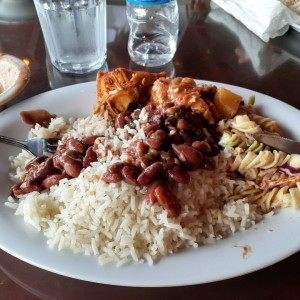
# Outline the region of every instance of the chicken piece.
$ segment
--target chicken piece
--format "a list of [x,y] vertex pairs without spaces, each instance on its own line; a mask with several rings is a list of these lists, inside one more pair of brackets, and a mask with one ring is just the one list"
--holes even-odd
[[127,110],[130,104],[134,102],[144,102],[146,97],[149,102],[149,93],[154,81],[161,77],[165,77],[167,73],[166,72],[154,73],[138,71],[134,71],[122,68],[118,68],[110,72],[98,72],[96,82],[97,101],[94,106],[94,114],[101,114],[103,108],[107,109],[110,115],[114,117],[119,113]]
[[[151,102],[156,106],[161,106],[165,103],[170,102],[174,103],[175,105],[179,105],[191,107],[191,109],[197,112],[203,116],[210,124],[214,124],[214,119],[207,103],[202,99],[201,95],[201,91],[202,87],[197,85],[193,79],[189,78],[160,78],[154,82],[151,93]],[[203,88],[207,89],[205,85]]]

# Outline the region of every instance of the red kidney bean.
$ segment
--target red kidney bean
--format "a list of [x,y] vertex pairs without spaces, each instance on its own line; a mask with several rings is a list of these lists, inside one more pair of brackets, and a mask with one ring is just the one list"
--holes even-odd
[[208,153],[212,150],[210,145],[208,145],[210,144],[204,141],[196,141],[192,143],[192,147],[199,151],[200,152],[204,153]]
[[104,173],[101,179],[105,182],[108,183],[116,183],[121,181],[122,179],[122,175],[119,173],[113,173],[107,172],[105,173]]
[[94,152],[93,147],[94,146],[90,146],[87,150],[83,159],[82,163],[83,167],[87,167],[91,165],[91,163],[97,161],[97,154]]
[[179,215],[181,211],[181,207],[179,202],[177,198],[168,190],[166,186],[160,185],[155,188],[154,193],[155,196],[158,202],[163,208],[167,210],[169,216],[174,217],[180,216]]
[[194,131],[194,127],[190,124],[184,119],[179,119],[177,122],[177,128],[180,130],[190,131]]
[[150,183],[158,177],[160,172],[163,171],[163,166],[161,162],[156,162],[154,163],[143,170],[140,174],[137,179],[138,184],[145,186],[149,185]]
[[141,165],[142,168],[145,168],[151,165],[156,162],[156,158],[151,155],[146,155],[148,154],[144,155],[140,157]]
[[81,142],[85,145],[89,146],[94,145],[96,139],[100,137],[101,136],[95,135],[94,136],[90,136],[83,138]]
[[60,174],[56,174],[47,176],[42,182],[42,184],[45,188],[50,189],[51,186],[54,186],[59,184],[59,181],[65,178],[68,178],[68,175],[64,173]]
[[112,173],[117,173],[121,174],[122,168],[127,164],[121,163],[116,163],[112,165],[107,168],[107,172]]
[[44,156],[39,156],[41,157],[37,157],[29,161],[25,166],[25,170],[28,170],[33,167],[36,167],[41,163],[48,157]]
[[147,186],[147,189],[145,197],[147,201],[151,204],[155,204],[157,201],[157,199],[154,192],[156,188],[157,187],[162,184],[161,183],[160,181],[155,181],[153,182]]
[[29,193],[35,191],[40,192],[45,189],[44,188],[41,184],[37,183],[34,183],[28,180],[27,180],[23,182],[22,182],[20,186],[21,190],[25,193]]
[[140,156],[147,153],[149,149],[149,148],[144,142],[140,141],[138,141],[136,147],[139,157]]
[[24,192],[20,187],[21,183],[17,183],[13,185],[10,189],[10,195],[13,197],[18,197],[16,196],[20,195],[24,194]]
[[84,153],[86,149],[86,146],[78,140],[74,138],[68,138],[66,142],[66,149],[72,151],[74,151],[80,153]]
[[53,155],[53,164],[54,168],[61,170],[63,170],[63,164],[61,160],[62,155],[61,155],[57,153]]
[[186,162],[189,164],[194,165],[199,165],[203,159],[203,154],[195,149],[189,146],[185,145],[176,145],[172,144],[172,147],[175,152],[178,156],[179,160]]
[[[116,116],[115,123],[115,128],[124,128],[127,123],[128,123],[128,119],[126,118],[130,113],[130,111],[125,111],[120,113]],[[131,121],[129,118],[129,122]]]
[[125,164],[123,163],[115,163],[107,168],[107,171],[103,174],[102,179],[104,182],[109,183],[116,183],[122,180],[122,170],[125,166]]
[[157,130],[150,135],[150,138],[153,139],[163,139],[165,137],[165,133],[164,130],[160,129]]
[[83,167],[81,163],[78,161],[73,159],[66,155],[61,156],[61,160],[63,167],[65,171],[69,176],[73,178],[78,177]]
[[143,130],[146,136],[148,137],[149,133],[151,133],[160,128],[159,124],[150,124],[152,125],[148,125],[143,128]]
[[190,181],[190,176],[188,172],[177,166],[176,165],[173,169],[169,170],[168,169],[168,174],[171,179],[179,183],[186,184],[188,184]]
[[50,157],[36,167],[30,169],[27,176],[30,181],[34,181],[34,182],[42,180],[48,176],[46,175],[52,174],[56,172],[53,163],[53,159],[54,158]]
[[150,134],[148,138],[148,135],[147,138],[144,143],[149,146],[149,147],[153,149],[158,150],[160,149],[163,143],[165,137],[165,133],[164,130],[160,129],[158,129]]
[[122,169],[122,177],[125,182],[131,185],[138,185],[137,178],[139,174],[139,169],[137,167],[133,166],[124,166]]

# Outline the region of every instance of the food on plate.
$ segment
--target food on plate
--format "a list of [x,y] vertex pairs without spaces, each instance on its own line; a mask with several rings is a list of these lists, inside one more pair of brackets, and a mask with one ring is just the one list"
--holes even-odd
[[[97,96],[94,113],[90,116],[66,120],[60,116],[54,116],[48,124],[37,124],[29,130],[29,137],[61,137],[61,142],[55,154],[49,157],[34,158],[25,151],[10,159],[12,168],[11,177],[16,183],[11,187],[11,194],[6,204],[16,210],[16,214],[45,235],[49,246],[97,256],[101,264],[112,262],[119,266],[132,262],[146,261],[151,264],[164,256],[182,249],[210,243],[252,226],[263,219],[265,214],[273,214],[279,208],[300,206],[300,162],[299,155],[284,153],[253,140],[252,134],[262,132],[280,134],[280,128],[276,121],[258,114],[254,106],[229,90],[219,92],[222,88],[197,82],[190,78],[167,78],[164,73],[149,73],[117,69],[110,72],[99,73],[96,84]],[[230,117],[224,118],[221,112],[230,112]]]
[[[160,78],[154,82],[151,93],[151,102],[157,107],[163,107],[167,103],[171,103],[177,106],[183,107],[187,107],[198,114],[202,115],[210,124],[215,122],[212,115],[207,102],[209,99],[212,100],[216,93],[216,89],[214,86],[202,85],[197,85],[193,79],[189,78]],[[205,97],[207,101],[204,100]]]
[[241,96],[234,93],[223,87],[220,87],[216,93],[214,100],[214,104],[221,118],[229,119],[233,117],[236,114],[241,102],[242,98]]
[[155,80],[161,77],[165,77],[167,73],[165,72],[157,73],[153,73],[138,71],[134,71],[122,68],[118,68],[110,72],[98,72],[96,81],[97,93],[97,101],[94,106],[94,114],[101,114],[103,105],[113,117],[119,113],[127,110],[130,104],[136,102],[143,103],[145,98],[147,102],[149,98],[149,91]]
[[51,119],[56,117],[56,115],[52,114],[51,115],[48,111],[41,109],[36,109],[38,110],[26,111],[22,111],[20,114],[20,116],[24,124],[32,126],[34,126],[37,124],[46,127],[48,126],[51,120]]

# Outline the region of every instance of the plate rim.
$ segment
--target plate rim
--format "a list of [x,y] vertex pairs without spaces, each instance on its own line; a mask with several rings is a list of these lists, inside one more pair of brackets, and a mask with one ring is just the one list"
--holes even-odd
[[[256,271],[278,262],[292,255],[300,250],[300,245],[296,248],[291,249],[275,259],[269,261],[264,264],[261,263],[259,267],[255,266],[251,267],[248,266],[243,272],[239,272],[239,274],[227,274],[227,276],[218,276],[214,279],[210,278],[206,280],[197,281],[197,279],[185,279],[180,282],[179,279],[175,282],[149,283],[145,282],[135,283],[131,281],[117,282],[112,279],[102,278],[99,280],[91,278],[83,278],[76,274],[66,274],[65,272],[49,267],[41,266],[41,264],[25,258],[21,255],[17,255],[2,244],[3,242],[0,237],[0,248],[11,255],[30,264],[45,270],[68,277],[92,282],[122,286],[141,287],[157,287],[180,286],[208,283],[236,277]],[[62,87],[58,89],[47,91],[38,95],[29,98],[8,108],[0,113],[0,115],[8,115],[25,106],[38,100],[42,100],[43,96],[46,98],[70,91],[81,89],[87,89],[92,95],[95,91],[95,81],[88,82]],[[229,88],[233,88],[233,92],[237,89],[249,94],[249,96],[254,93],[256,95],[265,97],[290,109],[300,112],[296,108],[287,103],[262,93],[242,87],[224,83],[198,79],[194,79],[199,83],[215,84],[215,85]],[[220,240],[213,244],[223,243],[225,239]],[[235,234],[226,239],[226,240],[234,236],[237,237],[239,233],[235,233]],[[107,269],[107,267],[100,265],[96,267]],[[173,256],[181,256],[185,253],[179,253]],[[196,250],[207,247],[207,245],[201,246]],[[144,265],[148,268],[154,268],[158,266],[149,267],[146,263]],[[246,235],[252,229],[252,228],[246,230]],[[167,258],[163,257],[159,264]],[[57,253],[62,253],[57,250],[53,250]],[[187,249],[184,252],[191,250]],[[2,205],[2,199],[0,199],[1,203]],[[288,209],[285,209],[285,214],[286,212]],[[2,123],[0,118],[0,124]],[[61,255],[65,256],[66,254]]]

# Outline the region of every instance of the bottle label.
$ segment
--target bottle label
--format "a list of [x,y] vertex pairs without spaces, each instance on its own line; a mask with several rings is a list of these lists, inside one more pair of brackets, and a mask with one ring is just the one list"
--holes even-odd
[[127,0],[128,3],[133,4],[145,6],[149,6],[165,4],[171,2],[175,0]]

